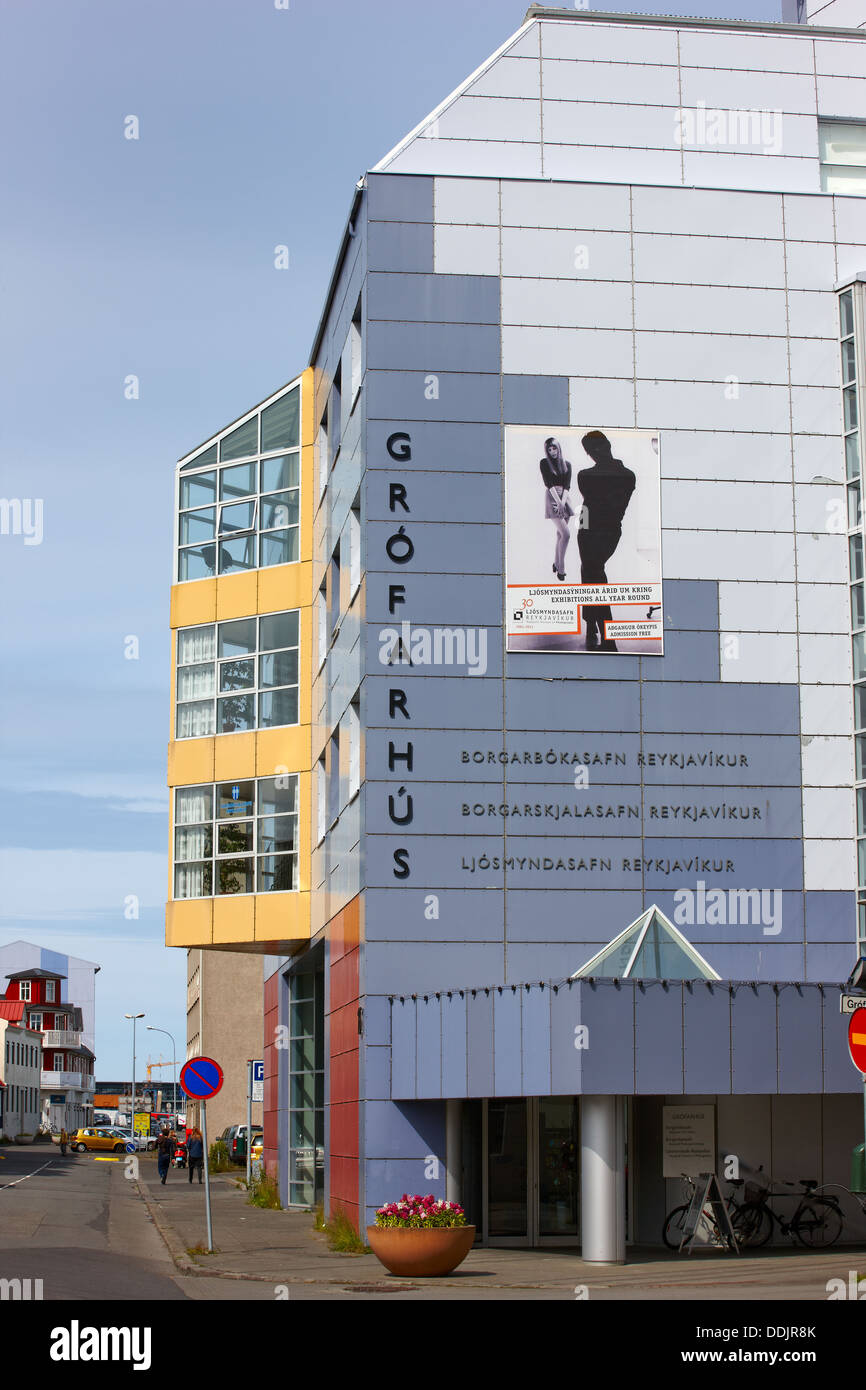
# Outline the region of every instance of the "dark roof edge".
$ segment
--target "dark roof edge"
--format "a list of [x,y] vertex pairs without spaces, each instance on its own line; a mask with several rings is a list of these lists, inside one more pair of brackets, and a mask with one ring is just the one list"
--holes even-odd
[[320,347],[333,296],[342,267],[348,243],[354,234],[354,224],[361,199],[366,188],[367,178],[365,173],[356,183],[354,195],[328,285],[323,308],[313,341],[308,365],[313,366]]
[[648,24],[681,27],[745,29],[778,33],[831,35],[845,37],[858,36],[866,41],[866,29],[858,29],[780,22],[685,16],[630,13],[626,14],[589,10],[575,10],[533,5],[526,11],[524,23],[538,19],[586,22],[615,22],[644,26]]

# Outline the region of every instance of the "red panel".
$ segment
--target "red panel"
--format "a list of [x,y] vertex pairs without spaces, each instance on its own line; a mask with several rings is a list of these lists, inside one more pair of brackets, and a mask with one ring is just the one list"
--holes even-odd
[[358,1159],[350,1157],[332,1157],[330,1161],[330,1212],[337,1206],[346,1208],[347,1204],[354,1209],[354,1215],[357,1220],[358,1196]]
[[331,965],[330,982],[330,1006],[332,1011],[359,998],[359,970],[360,952],[356,950]]
[[357,1052],[350,1052],[331,1057],[330,1070],[330,1097],[332,1105],[345,1101],[359,1099],[359,1072]]
[[330,1044],[332,1056],[351,1051],[357,1052],[359,1039],[358,1030],[358,1003],[354,1001],[330,1014]]

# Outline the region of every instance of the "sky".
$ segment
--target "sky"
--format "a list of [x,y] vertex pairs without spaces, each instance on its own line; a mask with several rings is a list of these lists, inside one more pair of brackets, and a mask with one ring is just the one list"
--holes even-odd
[[[0,0],[0,500],[21,502],[20,524],[9,510],[0,546],[0,943],[23,939],[101,963],[97,984],[97,1079],[126,1076],[131,1048],[125,1013],[146,1012],[145,1025],[167,1029],[186,1054],[185,952],[164,948],[167,853],[166,745],[169,735],[169,603],[174,461],[305,368],[356,181],[524,22],[525,6],[514,0],[414,0],[153,0],[130,6],[111,0]],[[728,5],[714,0],[676,13],[775,20],[781,0]],[[171,1056],[163,1038],[139,1059]],[[289,269],[274,268],[277,246],[289,247]]]

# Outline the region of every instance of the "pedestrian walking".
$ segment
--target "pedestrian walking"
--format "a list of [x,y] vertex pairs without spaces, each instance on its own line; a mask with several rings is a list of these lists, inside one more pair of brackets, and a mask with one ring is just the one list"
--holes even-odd
[[165,1184],[175,1147],[177,1138],[176,1134],[165,1125],[157,1140],[157,1160],[161,1183]]
[[60,1145],[61,1155],[65,1157],[67,1146],[69,1141],[67,1132],[64,1126],[62,1127],[60,1133]]
[[202,1183],[204,1156],[204,1144],[202,1131],[197,1127],[193,1127],[187,1133],[187,1150],[189,1170],[189,1183],[193,1182],[193,1173],[197,1168],[199,1185]]

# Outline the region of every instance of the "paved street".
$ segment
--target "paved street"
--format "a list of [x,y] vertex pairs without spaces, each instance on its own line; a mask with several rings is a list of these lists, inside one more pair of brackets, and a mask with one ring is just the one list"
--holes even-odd
[[736,1258],[706,1250],[687,1257],[657,1250],[631,1250],[626,1266],[590,1266],[570,1249],[525,1250],[475,1249],[454,1275],[431,1282],[391,1278],[373,1256],[332,1254],[323,1235],[313,1230],[311,1213],[263,1210],[249,1205],[234,1173],[213,1178],[214,1254],[207,1254],[204,1188],[189,1184],[186,1171],[171,1169],[166,1186],[159,1183],[154,1155],[138,1155],[138,1179],[127,1175],[127,1163],[82,1155],[62,1159],[56,1147],[0,1148],[0,1279],[42,1279],[44,1300],[173,1301],[438,1301],[588,1301],[826,1302],[828,1279],[849,1280],[852,1271],[866,1277],[866,1253],[861,1245],[819,1254],[787,1247]]

